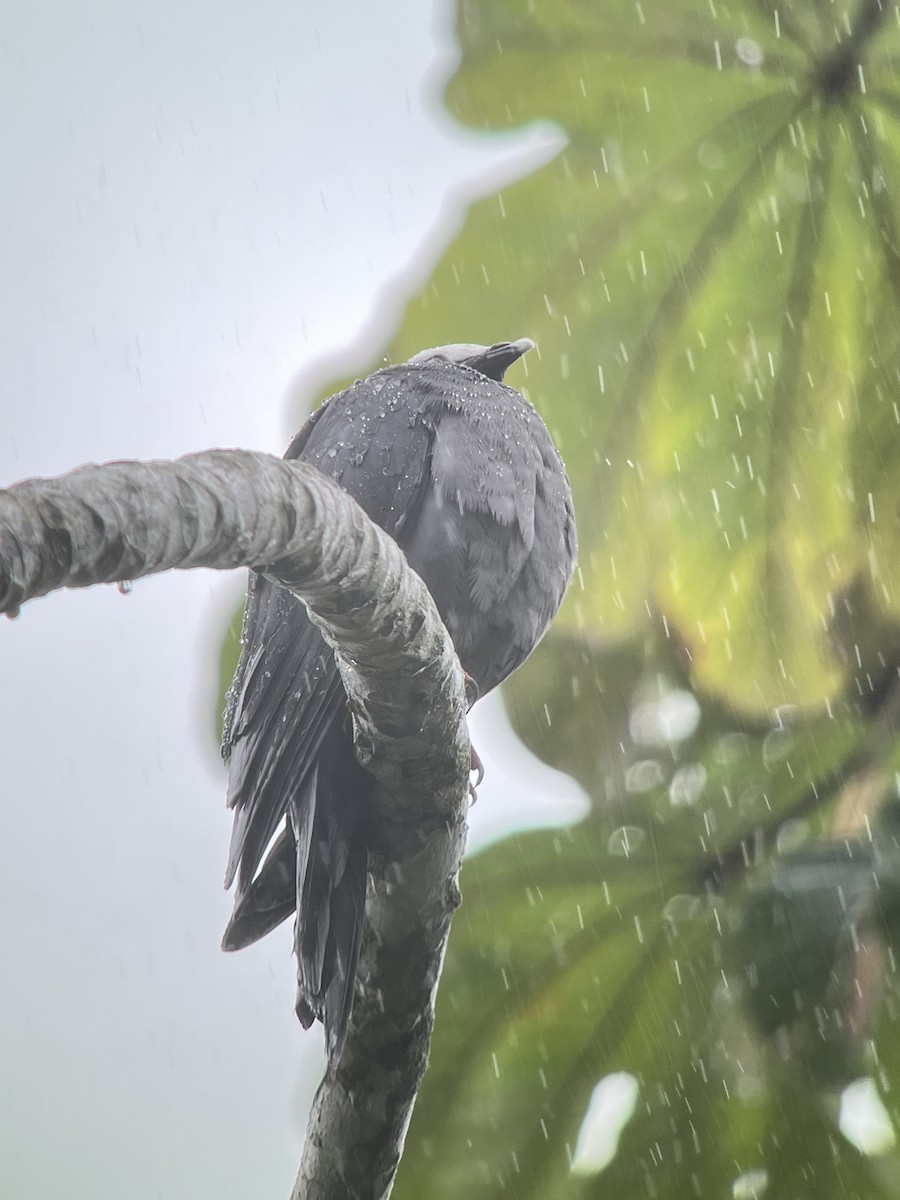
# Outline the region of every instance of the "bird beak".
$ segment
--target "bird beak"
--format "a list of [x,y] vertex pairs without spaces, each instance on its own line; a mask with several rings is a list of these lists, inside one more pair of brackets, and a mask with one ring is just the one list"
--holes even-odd
[[534,342],[526,337],[515,341],[498,343],[490,347],[482,357],[477,368],[484,374],[498,381],[502,381],[505,371],[516,361],[534,347]]

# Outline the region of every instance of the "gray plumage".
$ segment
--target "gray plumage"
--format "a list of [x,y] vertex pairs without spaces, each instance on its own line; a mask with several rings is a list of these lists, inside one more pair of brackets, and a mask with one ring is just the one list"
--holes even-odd
[[[303,459],[340,483],[373,520],[394,537],[431,591],[463,666],[483,696],[525,660],[557,611],[572,572],[576,548],[571,496],[563,464],[538,413],[519,393],[501,382],[505,369],[533,345],[527,339],[493,346],[455,345],[423,351],[406,363],[385,368],[326,401],[308,420],[284,456]],[[372,781],[355,759],[344,693],[332,654],[295,596],[261,577],[251,575],[239,665],[229,695],[222,752],[228,764],[228,804],[236,811],[225,886],[237,881],[234,912],[223,939],[225,949],[237,949],[259,938],[296,910],[295,946],[298,962],[298,1016],[306,1028],[317,1018],[324,1021],[330,1062],[339,1059],[350,1011],[364,912],[368,850],[378,832],[372,826]]]

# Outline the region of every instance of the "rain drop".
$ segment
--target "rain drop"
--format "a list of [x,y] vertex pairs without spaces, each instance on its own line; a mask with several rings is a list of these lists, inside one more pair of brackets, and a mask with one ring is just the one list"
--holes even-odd
[[701,901],[699,897],[688,894],[676,894],[669,899],[663,909],[663,918],[672,925],[676,926],[695,919],[699,916],[701,909]]
[[646,834],[644,830],[636,826],[621,826],[611,834],[607,844],[608,851],[611,855],[629,858],[645,840]]
[[746,735],[734,732],[726,734],[717,739],[712,746],[712,758],[717,764],[728,765],[740,760],[749,754],[750,746],[750,740]]
[[642,794],[660,786],[664,781],[663,771],[658,761],[653,758],[636,762],[629,767],[626,773],[625,780],[626,789],[632,793]]
[[675,773],[669,787],[669,795],[670,803],[676,807],[684,807],[694,805],[703,793],[707,779],[707,773],[702,764],[696,763],[680,767]]
[[766,736],[763,742],[762,753],[764,763],[767,767],[784,760],[790,752],[794,744],[794,738],[789,730],[781,728],[771,730]]
[[629,719],[630,734],[636,744],[647,746],[662,746],[682,741],[693,734],[699,723],[701,714],[699,703],[690,691],[674,689],[667,692],[658,699],[638,704],[632,709]]
[[736,55],[741,62],[750,67],[758,67],[762,64],[764,56],[761,46],[754,39],[747,37],[740,37],[736,43],[735,48]]

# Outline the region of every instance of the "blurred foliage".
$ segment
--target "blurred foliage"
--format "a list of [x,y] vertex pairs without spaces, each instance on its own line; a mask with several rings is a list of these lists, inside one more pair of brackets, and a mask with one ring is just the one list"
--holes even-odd
[[756,880],[746,900],[741,925],[734,943],[734,967],[743,978],[745,1002],[754,1025],[764,1036],[783,1033],[782,1045],[813,1083],[833,1082],[838,1085],[860,1071],[864,1064],[859,1055],[859,1035],[869,1031],[876,999],[873,989],[881,972],[884,947],[893,947],[900,887],[900,848],[895,800],[881,816],[874,837],[846,838],[791,852]]
[[217,674],[217,700],[214,716],[214,731],[216,742],[220,744],[224,731],[224,719],[226,703],[226,695],[235,672],[240,653],[242,628],[244,616],[243,602],[232,615],[224,635],[219,654]]
[[[527,392],[546,417],[570,470],[578,517],[582,572],[554,634],[505,690],[514,727],[536,753],[579,779],[594,815],[578,828],[516,836],[470,860],[441,990],[433,1058],[411,1129],[395,1197],[794,1196],[900,1196],[900,1162],[889,1138],[863,1154],[838,1132],[839,1095],[854,1077],[872,1075],[887,1119],[895,1119],[900,1057],[893,933],[899,884],[896,823],[880,814],[896,791],[900,496],[900,83],[900,13],[888,1],[608,0],[601,4],[460,0],[457,26],[462,59],[447,89],[447,106],[465,124],[489,131],[552,120],[566,145],[545,167],[473,206],[463,229],[409,309],[389,355],[397,359],[439,341],[534,336],[539,350],[524,360]],[[638,1081],[632,1116],[600,1164],[578,1149],[593,1093],[622,1072]]]
[[[900,1159],[895,1148],[900,1049],[894,939],[900,880],[897,834],[900,582],[900,8],[891,0],[545,0],[458,0],[459,63],[445,101],[461,123],[488,132],[552,121],[565,143],[550,163],[471,207],[462,230],[408,309],[388,355],[397,361],[430,344],[532,336],[538,345],[511,377],[541,409],[568,465],[577,504],[581,571],[556,629],[504,692],[516,731],[537,754],[577,778],[592,801],[592,817],[577,827],[513,837],[469,860],[441,989],[432,1058],[393,1196],[490,1197],[900,1197]],[[858,1076],[871,1076],[887,1133],[858,1149],[839,1131],[840,1096]],[[637,1095],[606,1110],[606,1155],[588,1154],[591,1100],[630,1075]]]
[[[838,1134],[834,1117],[840,1090],[857,1077],[877,1074],[893,1112],[892,1083],[900,1072],[900,1034],[890,932],[900,894],[900,851],[895,822],[876,817],[900,760],[889,725],[847,704],[840,715],[739,726],[711,697],[692,718],[691,696],[668,675],[635,670],[634,658],[560,638],[539,648],[534,679],[549,678],[547,692],[521,680],[510,696],[513,721],[551,761],[565,760],[596,801],[593,817],[575,827],[516,836],[471,858],[463,870],[464,905],[456,919],[439,996],[434,1048],[394,1195],[492,1197],[511,1192],[518,1197],[763,1195],[760,1171],[769,1182],[764,1195],[806,1196],[811,1170],[824,1196],[900,1195],[900,1158],[867,1159]],[[638,1103],[605,1170],[579,1169],[579,1136],[594,1088],[624,1071],[638,1082]],[[837,836],[838,820],[863,832]],[[565,664],[557,681],[550,672],[557,655]]]
[[526,361],[527,391],[550,423],[571,473],[579,519],[582,579],[566,610],[568,624],[588,636],[632,635],[658,613],[687,647],[695,684],[758,716],[783,703],[814,706],[839,692],[844,678],[827,639],[835,605],[858,577],[865,579],[880,610],[897,616],[898,369],[900,277],[893,191],[900,178],[899,27],[894,4],[866,0],[857,12],[820,0],[774,4],[759,0],[523,4],[518,0],[468,0],[459,7],[458,31],[463,58],[447,90],[448,107],[465,123],[488,131],[540,120],[556,122],[568,141],[563,151],[539,171],[472,206],[464,229],[411,305],[390,354],[399,359],[438,339],[485,341],[528,332],[540,349]]

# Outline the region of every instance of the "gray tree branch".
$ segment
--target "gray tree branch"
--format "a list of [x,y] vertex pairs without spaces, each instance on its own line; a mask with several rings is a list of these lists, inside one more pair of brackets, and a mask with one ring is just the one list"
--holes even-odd
[[327,1074],[316,1096],[293,1198],[381,1198],[389,1194],[428,1053],[435,995],[451,918],[458,901],[456,879],[464,845],[469,751],[461,667],[430,595],[397,546],[336,484],[305,464],[243,451],[210,451],[171,462],[127,462],[81,468],[62,478],[26,481],[0,492],[0,611],[14,616],[23,602],[58,588],[131,580],[170,569],[251,567],[300,595],[335,652],[353,716],[356,753],[375,777],[385,851],[370,873],[365,934],[352,1019],[339,1067]]

